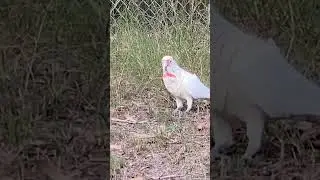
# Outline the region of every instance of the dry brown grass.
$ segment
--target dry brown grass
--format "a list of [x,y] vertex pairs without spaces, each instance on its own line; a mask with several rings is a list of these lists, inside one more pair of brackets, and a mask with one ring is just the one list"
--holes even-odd
[[107,142],[107,94],[108,64],[106,51],[106,17],[107,7],[104,1],[63,1],[59,0],[41,1],[25,1],[13,0],[0,3],[1,14],[0,23],[0,112],[0,179],[86,179],[105,179],[107,166],[106,160]]
[[257,155],[255,164],[246,166],[241,165],[240,161],[240,157],[245,151],[247,140],[245,136],[245,127],[243,125],[234,131],[235,138],[238,144],[234,147],[236,150],[230,157],[220,160],[212,162],[211,171],[212,178],[231,179],[258,179],[256,178],[269,179],[318,179],[320,174],[319,167],[320,157],[319,150],[320,146],[318,138],[319,138],[319,125],[311,124],[313,123],[304,122],[293,125],[288,124],[288,119],[281,122],[270,122],[266,128],[265,137],[261,151]]
[[209,153],[210,149],[209,136],[209,109],[194,110],[191,114],[185,116],[180,119],[171,116],[170,110],[174,109],[172,101],[168,101],[164,98],[162,99],[163,103],[158,102],[162,100],[158,98],[149,98],[145,96],[155,97],[156,94],[149,91],[146,96],[140,94],[133,99],[125,101],[124,105],[116,107],[111,109],[111,172],[113,179],[121,179],[141,177],[149,179],[168,179],[170,177],[174,179],[209,179]]

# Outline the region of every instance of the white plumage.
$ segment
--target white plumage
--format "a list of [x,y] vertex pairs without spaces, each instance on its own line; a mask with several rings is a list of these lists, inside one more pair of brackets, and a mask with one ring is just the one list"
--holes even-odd
[[190,111],[194,99],[210,98],[210,89],[203,84],[200,80],[198,76],[187,71],[183,69],[174,61],[173,57],[169,56],[164,56],[162,59],[163,77],[163,81],[166,88],[169,92],[175,99],[177,107],[174,111],[175,112],[179,111],[183,106],[183,100],[187,100],[187,107],[186,112]]

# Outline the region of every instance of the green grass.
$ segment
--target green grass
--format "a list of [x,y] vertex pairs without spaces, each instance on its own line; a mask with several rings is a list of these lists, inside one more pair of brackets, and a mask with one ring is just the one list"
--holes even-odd
[[111,81],[112,88],[118,77],[124,77],[128,83],[133,83],[137,91],[145,85],[150,86],[155,89],[160,90],[163,85],[160,78],[162,74],[161,61],[162,57],[166,55],[172,55],[177,60],[178,64],[190,71],[196,73],[206,85],[209,85],[210,76],[209,75],[210,70],[209,61],[209,32],[208,28],[202,28],[181,23],[182,24],[174,24],[173,26],[166,29],[148,29],[147,27],[143,27],[136,23],[130,23],[123,21],[118,21],[115,33],[111,35]]
[[[45,179],[46,173],[42,174],[41,166],[36,166],[39,160],[51,161],[58,169],[71,170],[64,167],[73,167],[75,162],[83,162],[88,161],[87,155],[94,156],[104,151],[107,146],[105,142],[106,120],[102,115],[107,117],[107,83],[108,75],[106,69],[108,68],[106,39],[107,7],[104,1],[97,0],[73,1],[52,0],[48,1],[24,1],[14,0],[0,2],[0,29],[0,106],[0,134],[1,154],[8,157],[8,160],[1,161],[6,172],[0,171],[0,180],[5,176],[10,176],[14,179]],[[105,168],[107,164],[103,162],[92,169]],[[88,169],[82,168],[83,175],[88,177]],[[84,147],[93,147],[88,152],[84,151]],[[97,173],[97,176],[105,176],[105,174]]]
[[[111,155],[120,157],[125,162],[123,167],[119,168],[114,165],[117,170],[112,172],[112,179],[122,179],[134,177],[155,178],[168,176],[177,177],[208,179],[209,167],[209,130],[208,126],[203,130],[199,131],[196,126],[200,123],[209,123],[209,110],[196,103],[193,106],[200,107],[199,111],[195,110],[180,119],[172,117],[171,113],[175,107],[174,101],[170,97],[165,88],[161,78],[162,74],[161,60],[164,55],[172,55],[181,67],[198,75],[203,82],[209,87],[210,78],[209,39],[209,26],[196,20],[192,23],[186,21],[186,17],[180,16],[171,19],[175,24],[166,23],[168,18],[159,13],[156,20],[140,17],[138,13],[123,12],[122,15],[127,18],[119,18],[112,24],[110,49],[111,57],[111,144],[120,144],[124,153],[120,154],[117,150],[111,149]],[[121,123],[113,120],[113,118],[122,119]],[[133,120],[136,123],[127,123]]]
[[256,0],[247,0],[243,1],[229,0],[226,2],[218,1],[217,5],[229,19],[256,34],[266,37],[272,37],[275,41],[282,49],[285,56],[290,57],[290,63],[292,64],[307,77],[315,81],[320,81],[320,30],[320,24],[319,20],[320,16],[320,2],[316,0],[272,0],[268,1]]

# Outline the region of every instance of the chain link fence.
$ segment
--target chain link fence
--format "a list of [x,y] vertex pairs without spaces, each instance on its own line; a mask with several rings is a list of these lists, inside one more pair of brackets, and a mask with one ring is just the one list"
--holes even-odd
[[123,22],[134,21],[134,24],[150,28],[155,28],[174,27],[175,24],[180,23],[184,23],[188,26],[202,26],[209,29],[209,0],[111,0],[111,31],[118,27],[118,23],[121,21]]

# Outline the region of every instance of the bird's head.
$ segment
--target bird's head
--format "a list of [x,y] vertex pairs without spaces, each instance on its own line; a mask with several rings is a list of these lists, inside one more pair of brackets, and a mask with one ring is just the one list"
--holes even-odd
[[174,70],[175,68],[179,67],[177,63],[175,61],[172,56],[164,56],[162,59],[162,64],[163,72],[170,72]]

